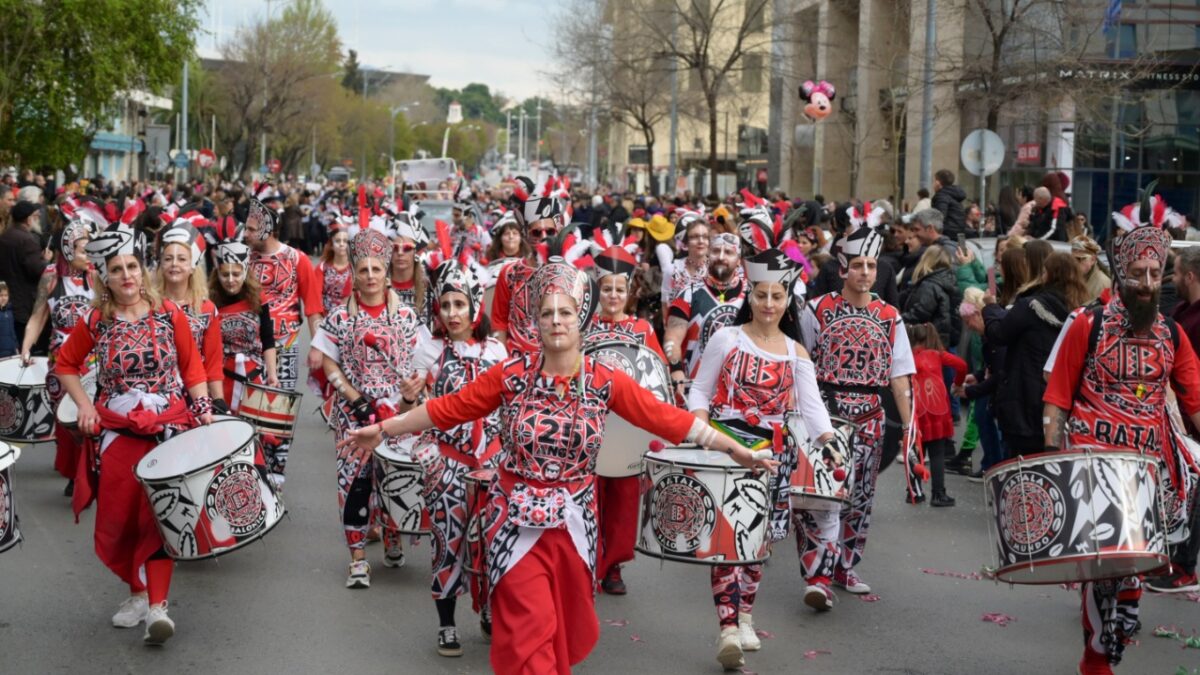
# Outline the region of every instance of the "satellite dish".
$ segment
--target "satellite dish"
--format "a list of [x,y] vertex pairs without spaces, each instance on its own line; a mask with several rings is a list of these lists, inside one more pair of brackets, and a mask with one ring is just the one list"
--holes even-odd
[[976,176],[987,176],[997,172],[1003,163],[1005,152],[1005,146],[1003,140],[994,132],[987,129],[976,129],[968,134],[962,143],[960,150],[960,159],[967,171]]

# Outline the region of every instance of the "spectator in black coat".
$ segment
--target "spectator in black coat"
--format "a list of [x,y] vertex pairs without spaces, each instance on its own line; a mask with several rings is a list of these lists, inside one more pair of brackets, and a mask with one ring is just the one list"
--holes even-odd
[[1068,314],[1087,300],[1087,290],[1078,268],[1070,254],[1059,252],[1047,258],[1039,285],[1027,291],[1007,312],[988,295],[983,312],[985,327],[985,341],[993,345],[1006,348],[1006,357],[1000,384],[994,395],[993,407],[1010,456],[1042,452],[1044,448],[1043,413],[1044,409],[1042,400],[1046,384],[1042,374],[1045,363]]
[[958,345],[959,336],[954,319],[960,299],[956,277],[944,249],[935,246],[928,248],[914,269],[913,286],[902,309],[902,318],[907,325],[929,323],[933,325],[944,345]]
[[23,340],[25,327],[32,313],[38,283],[48,261],[39,238],[41,205],[27,201],[18,201],[11,211],[11,225],[0,234],[0,281],[7,283],[12,307],[14,330],[18,344]]
[[946,168],[936,172],[934,178],[934,193],[932,197],[931,206],[941,212],[944,218],[943,233],[951,239],[956,239],[958,234],[966,231],[966,220],[963,202],[967,196],[960,186],[955,185],[955,174]]

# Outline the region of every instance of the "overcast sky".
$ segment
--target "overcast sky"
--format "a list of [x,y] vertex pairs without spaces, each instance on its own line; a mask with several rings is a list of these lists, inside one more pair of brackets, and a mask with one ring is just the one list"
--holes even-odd
[[[344,50],[356,49],[362,65],[429,75],[432,86],[458,88],[472,82],[483,82],[515,99],[554,93],[539,71],[548,70],[549,28],[553,3],[533,0],[323,0],[336,14]],[[266,14],[268,0],[207,0],[208,14],[202,18],[206,34],[198,40],[202,55],[215,52],[212,33],[215,25],[219,41],[227,40],[240,26]],[[287,0],[271,0],[272,10],[278,13]]]

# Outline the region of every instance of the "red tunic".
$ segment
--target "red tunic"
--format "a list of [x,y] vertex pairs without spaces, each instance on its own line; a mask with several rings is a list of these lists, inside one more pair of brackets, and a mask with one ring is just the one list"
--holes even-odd
[[491,318],[493,329],[497,331],[505,331],[507,338],[506,346],[511,354],[522,353],[537,353],[540,349],[536,327],[535,313],[531,305],[531,291],[529,282],[535,269],[522,259],[502,268],[495,289]]
[[185,316],[189,325],[190,332],[201,355],[208,383],[223,381],[223,354],[221,328],[215,303],[207,299],[203,302],[199,312],[193,312],[190,308],[181,307],[169,299],[163,301],[164,308],[177,310]]
[[943,376],[943,367],[952,367],[955,371],[954,384],[961,385],[967,373],[967,365],[962,359],[948,352],[917,348],[914,352],[916,371],[912,386],[913,395],[915,402],[914,410],[923,442],[954,438],[955,429]]
[[274,334],[279,348],[291,348],[305,316],[322,313],[321,285],[314,273],[308,257],[286,244],[281,244],[280,249],[270,256],[254,252],[251,257],[251,269],[260,283],[264,297],[269,301],[274,324]]

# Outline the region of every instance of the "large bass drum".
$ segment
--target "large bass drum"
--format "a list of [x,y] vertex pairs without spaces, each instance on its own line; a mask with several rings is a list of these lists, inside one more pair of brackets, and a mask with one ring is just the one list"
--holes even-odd
[[994,573],[999,580],[1017,584],[1052,584],[1117,578],[1150,573],[1167,564],[1166,541],[1158,507],[1158,478],[1155,458],[1131,452],[1097,452],[1081,449],[1070,452],[1041,453],[1008,460],[989,469],[985,475],[985,501],[993,516],[991,532],[997,556]]
[[19,458],[21,453],[19,447],[8,445],[0,440],[0,554],[12,548],[22,540],[18,519],[15,512],[15,503],[12,486],[12,466]]
[[55,412],[50,403],[50,397],[46,387],[46,379],[49,372],[49,366],[47,357],[33,357],[29,366],[25,366],[20,356],[0,360],[0,440],[18,443],[35,443],[53,439]]
[[[641,344],[616,340],[604,340],[585,346],[585,355],[623,371],[663,402],[673,401],[669,372],[660,356],[653,349]],[[597,462],[596,471],[598,475],[606,477],[624,477],[640,475],[642,468],[642,456],[653,435],[634,426],[617,415],[609,414]]]

